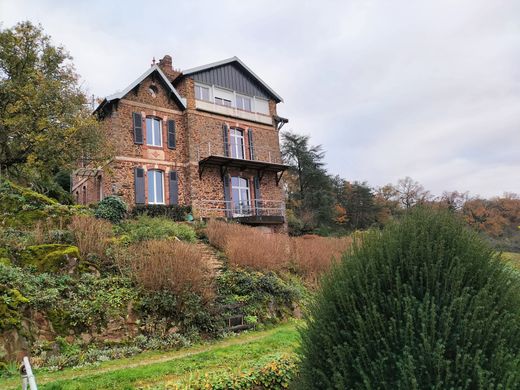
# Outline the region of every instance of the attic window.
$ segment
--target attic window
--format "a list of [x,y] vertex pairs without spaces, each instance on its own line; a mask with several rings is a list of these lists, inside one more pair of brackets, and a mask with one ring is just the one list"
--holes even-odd
[[158,89],[155,85],[151,85],[148,90],[149,94],[153,97],[155,98],[156,97],[158,93]]

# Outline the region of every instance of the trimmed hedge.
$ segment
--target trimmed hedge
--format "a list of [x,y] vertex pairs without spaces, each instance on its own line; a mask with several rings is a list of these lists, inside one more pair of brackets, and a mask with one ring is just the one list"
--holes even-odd
[[187,218],[185,217],[192,212],[191,206],[173,205],[138,205],[133,208],[131,212],[131,217],[136,217],[145,214],[151,217],[166,217],[171,219],[175,221],[183,221]]
[[301,366],[301,389],[348,388],[438,389],[472,389],[517,388],[520,381],[520,278],[495,255],[492,249],[466,228],[462,222],[446,212],[415,210],[398,223],[389,224],[382,232],[372,232],[363,237],[363,244],[357,247],[326,275],[316,301],[311,307],[306,329],[302,330]]

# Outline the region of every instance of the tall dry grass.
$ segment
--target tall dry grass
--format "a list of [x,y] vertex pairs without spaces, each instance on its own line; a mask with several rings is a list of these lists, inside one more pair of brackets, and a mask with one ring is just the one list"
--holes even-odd
[[139,285],[149,291],[169,290],[176,294],[180,294],[187,291],[196,292],[209,299],[212,293],[207,265],[197,247],[191,244],[179,241],[167,240],[150,240],[131,245],[116,254],[116,260],[122,272],[129,272]]
[[328,270],[334,261],[338,261],[344,252],[348,250],[353,241],[351,237],[334,238],[315,236],[305,236],[301,237],[291,237],[291,258],[297,272],[304,276],[307,281],[315,285],[323,273]]
[[230,264],[234,266],[245,267],[263,271],[278,271],[286,269],[290,269],[298,273],[310,284],[316,284],[321,274],[330,267],[334,259],[338,260],[341,256],[351,245],[353,240],[349,237],[333,238],[314,236],[290,237],[284,234],[265,233],[258,229],[242,225],[227,223],[222,221],[212,220],[207,224],[206,233],[211,244],[223,251],[226,255]]
[[68,227],[73,233],[76,244],[82,257],[97,261],[100,265],[107,261],[107,254],[106,253],[111,240],[114,236],[113,227],[111,223],[105,220],[96,218],[92,216],[81,215],[77,215],[72,217],[71,221]]

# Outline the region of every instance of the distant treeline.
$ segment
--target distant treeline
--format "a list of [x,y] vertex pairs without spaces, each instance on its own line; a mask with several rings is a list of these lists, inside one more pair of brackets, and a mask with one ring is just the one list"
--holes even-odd
[[516,251],[520,251],[520,195],[506,192],[503,196],[486,199],[476,196],[470,196],[469,192],[445,191],[441,196],[435,196],[416,181],[409,177],[401,179],[396,183],[374,188],[365,182],[351,182],[338,176],[332,176],[325,169],[323,160],[325,154],[321,145],[315,146],[310,145],[308,136],[287,132],[282,135],[282,151],[285,163],[291,167],[285,179],[287,198],[288,220],[291,234],[297,235],[311,232],[328,235],[376,227],[381,228],[389,221],[400,216],[409,209],[419,206],[448,209],[458,214],[472,227],[480,232],[501,249]]

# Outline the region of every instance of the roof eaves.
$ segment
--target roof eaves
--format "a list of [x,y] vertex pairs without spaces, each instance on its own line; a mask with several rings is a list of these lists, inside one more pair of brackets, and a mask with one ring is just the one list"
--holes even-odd
[[234,56],[234,57],[204,65],[188,69],[183,71],[183,75],[188,75],[196,73],[213,68],[235,62],[241,66],[255,79],[266,89],[270,92],[270,94],[278,100],[278,102],[283,102],[283,98],[279,95],[265,82],[240,60],[238,57]]
[[[108,102],[122,98],[143,81],[151,74],[155,71],[157,71],[165,83],[174,95],[177,101],[183,109],[186,109],[186,105],[185,100],[178,93],[166,76],[161,69],[157,65],[153,65],[126,88],[123,91],[115,93],[106,97],[103,102]],[[101,105],[100,104],[94,112],[96,112]]]

